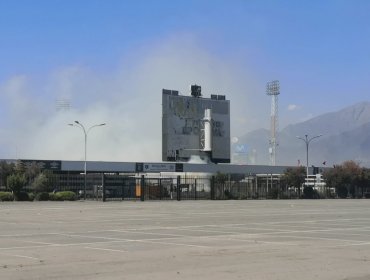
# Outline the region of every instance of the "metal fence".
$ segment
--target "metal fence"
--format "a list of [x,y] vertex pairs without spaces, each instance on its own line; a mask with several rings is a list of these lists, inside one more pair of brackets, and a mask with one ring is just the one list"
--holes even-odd
[[[247,176],[241,175],[226,175],[226,179],[222,180],[217,176],[177,175],[171,176],[132,174],[114,174],[92,173],[87,174],[86,179],[86,190],[85,187],[85,178],[84,174],[76,174],[67,173],[63,174],[55,174],[50,179],[50,191],[73,191],[81,198],[101,200],[107,201],[112,200],[195,200],[213,199],[214,200],[237,199],[295,199],[303,197],[304,192],[302,187],[294,187],[287,185],[279,175],[267,174],[251,175]],[[328,188],[322,187],[314,187],[315,191],[315,198],[335,198],[336,196],[334,191]]]

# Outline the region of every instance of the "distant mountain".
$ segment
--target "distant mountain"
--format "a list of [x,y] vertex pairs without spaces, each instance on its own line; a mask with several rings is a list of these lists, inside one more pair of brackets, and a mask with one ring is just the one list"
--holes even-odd
[[[324,114],[303,122],[287,126],[279,132],[278,137],[279,145],[277,149],[276,163],[279,165],[296,165],[300,162],[304,166],[306,162],[306,147],[304,141],[297,139],[297,136],[304,137],[305,134],[311,136],[322,134],[323,136],[312,141],[309,146],[309,164],[319,166],[325,161],[328,165],[339,164],[346,160],[354,160],[359,161],[361,165],[370,166],[370,102],[363,102],[347,107],[339,111]],[[269,156],[268,152],[269,144],[270,131],[263,129],[259,129],[240,137],[237,145],[244,142],[248,148],[248,156],[241,159],[241,157],[235,157],[236,161],[243,161],[247,158],[247,164],[269,164]]]

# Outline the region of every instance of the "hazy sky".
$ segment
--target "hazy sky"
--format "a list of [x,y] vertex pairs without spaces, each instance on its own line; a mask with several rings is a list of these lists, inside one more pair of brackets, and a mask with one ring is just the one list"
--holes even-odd
[[[88,138],[88,160],[135,161],[161,161],[161,88],[177,89],[183,94],[188,94],[188,86],[193,83],[200,84],[206,98],[211,94],[225,94],[231,103],[231,136],[240,136],[251,130],[269,127],[270,98],[264,94],[266,81],[278,79],[281,85],[279,100],[280,128],[293,123],[369,99],[370,85],[370,0],[325,1],[209,0],[157,1],[91,0],[0,0],[0,158],[30,158],[76,160],[83,160],[83,134],[81,130],[67,125],[77,119],[87,127],[105,121],[108,126],[91,129]],[[57,99],[69,100],[71,108],[68,112],[56,111]]]

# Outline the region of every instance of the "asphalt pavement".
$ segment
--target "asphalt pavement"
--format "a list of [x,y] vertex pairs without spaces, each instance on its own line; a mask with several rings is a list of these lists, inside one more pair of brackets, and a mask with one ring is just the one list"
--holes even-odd
[[227,280],[231,279],[294,280],[330,279],[341,280],[370,280],[370,199],[356,200],[260,200],[218,201],[145,201],[102,202],[90,201],[62,202],[0,202],[0,279],[69,279],[150,279],[154,280],[175,279],[198,279]]

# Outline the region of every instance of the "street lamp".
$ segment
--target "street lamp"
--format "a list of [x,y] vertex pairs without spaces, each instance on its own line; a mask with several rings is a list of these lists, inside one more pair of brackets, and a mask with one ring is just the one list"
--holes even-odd
[[307,180],[306,180],[308,183],[308,155],[309,143],[314,139],[318,138],[322,136],[322,134],[309,138],[307,134],[306,133],[305,138],[304,138],[297,136],[295,136],[299,139],[304,141],[306,145],[306,176]]
[[82,124],[78,121],[74,121],[75,124],[69,124],[67,125],[80,127],[83,131],[84,135],[84,200],[86,200],[86,194],[87,176],[87,136],[89,132],[92,128],[106,125],[105,123],[97,124],[90,127],[86,130],[83,124]]

